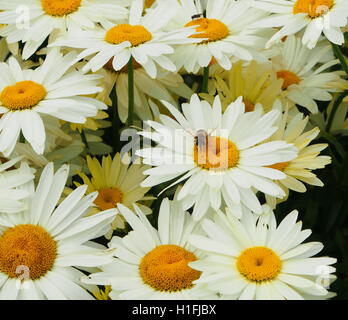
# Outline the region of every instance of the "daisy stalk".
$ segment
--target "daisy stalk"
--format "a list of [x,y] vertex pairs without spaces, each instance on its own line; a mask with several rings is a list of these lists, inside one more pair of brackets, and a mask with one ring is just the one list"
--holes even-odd
[[331,132],[330,131],[332,124],[334,118],[337,110],[340,105],[345,97],[348,95],[348,91],[347,90],[343,92],[339,95],[339,96],[335,102],[333,106],[332,111],[329,116],[328,121],[326,128],[326,131],[329,132]]
[[209,73],[209,65],[206,67],[204,67],[203,77],[202,92],[203,93],[208,93],[208,89]]
[[80,133],[81,138],[83,143],[85,144],[87,151],[89,151],[89,147],[88,143],[84,130],[82,129]]
[[116,83],[113,88],[111,93],[112,105],[112,120],[113,140],[113,145],[116,150],[120,150],[121,146],[120,137],[120,119],[118,111],[118,101]]
[[134,102],[134,74],[133,57],[131,56],[128,63],[128,104],[129,102],[128,109],[128,124],[130,127],[133,123]]
[[343,69],[348,76],[348,65],[346,61],[346,59],[343,54],[340,48],[337,44],[332,43],[333,50],[337,58],[339,59]]

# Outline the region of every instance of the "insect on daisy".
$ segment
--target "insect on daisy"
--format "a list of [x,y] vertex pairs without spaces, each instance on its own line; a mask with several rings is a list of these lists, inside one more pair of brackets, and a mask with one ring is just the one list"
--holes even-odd
[[51,44],[51,46],[65,46],[84,49],[78,57],[79,60],[96,53],[83,68],[84,71],[92,70],[94,72],[100,69],[108,63],[112,64],[114,70],[118,71],[125,67],[132,57],[134,58],[133,63],[137,63],[141,65],[152,78],[156,78],[157,70],[156,64],[165,69],[174,72],[176,68],[167,55],[174,52],[172,45],[182,44],[196,42],[202,40],[192,39],[188,37],[196,32],[191,28],[184,28],[167,32],[161,30],[175,14],[178,6],[177,2],[169,0],[160,2],[156,8],[142,15],[144,7],[143,0],[134,0],[131,5],[128,23],[116,24],[112,24],[90,31],[81,31],[73,32]]
[[224,299],[269,300],[325,299],[336,295],[325,289],[337,278],[332,274],[336,269],[330,265],[336,263],[336,259],[328,257],[313,257],[323,249],[323,245],[319,242],[301,243],[311,234],[311,230],[302,230],[302,221],[297,222],[298,212],[295,210],[286,216],[281,223],[277,226],[274,214],[264,205],[264,215],[258,216],[247,210],[240,221],[229,211],[225,214],[218,210],[213,220],[204,219],[201,225],[208,236],[191,235],[189,241],[193,246],[207,253],[207,258],[189,263],[191,267],[202,272],[202,277],[194,283],[208,284],[209,289],[221,294]]
[[0,13],[0,22],[7,25],[0,31],[0,35],[6,38],[7,42],[11,44],[21,41],[25,43],[23,50],[23,58],[28,59],[31,55],[35,53],[49,35],[56,31],[63,33],[69,32],[76,29],[93,29],[99,23],[103,24],[112,21],[116,22],[124,19],[128,16],[128,11],[125,6],[130,4],[130,0],[31,0],[13,0],[9,1],[1,1],[0,6],[2,10]]
[[246,1],[212,0],[208,0],[205,18],[203,12],[200,1],[189,0],[185,0],[181,2],[181,8],[173,22],[173,26],[180,27],[194,27],[198,33],[190,36],[192,38],[201,39],[201,42],[183,46],[176,49],[173,58],[179,70],[183,67],[188,72],[197,73],[201,67],[207,67],[214,60],[225,69],[229,70],[232,65],[231,60],[232,56],[242,60],[265,59],[260,52],[264,47],[267,39],[260,35],[258,31],[247,29],[249,25],[264,16],[264,12],[249,7]]
[[81,279],[84,282],[90,284],[111,285],[110,298],[115,299],[135,300],[144,299],[148,300],[157,299],[169,300],[174,299],[184,300],[199,299],[214,299],[217,295],[206,289],[206,285],[194,285],[193,281],[199,279],[201,273],[189,267],[188,263],[196,260],[202,257],[201,253],[188,244],[187,239],[197,225],[192,219],[189,213],[182,209],[180,202],[164,199],[161,204],[158,220],[158,231],[153,227],[139,208],[134,206],[136,214],[121,204],[117,206],[133,230],[128,235],[122,238],[114,236],[109,244],[110,248],[116,248],[114,253],[115,259],[112,263],[101,267],[102,271]]
[[348,2],[345,0],[258,0],[254,0],[250,5],[274,14],[266,18],[259,20],[249,27],[256,28],[282,27],[268,42],[267,47],[273,43],[279,41],[285,36],[291,35],[303,30],[302,43],[310,49],[315,47],[322,33],[325,35],[328,40],[336,44],[340,45],[344,43],[344,37],[341,29],[347,25],[348,9]]
[[281,171],[264,167],[279,162],[285,162],[295,158],[297,154],[297,148],[283,141],[275,141],[268,143],[261,143],[270,136],[278,129],[274,125],[280,111],[274,110],[264,115],[261,107],[251,112],[245,112],[245,107],[241,96],[222,113],[220,99],[216,97],[212,106],[205,101],[200,101],[197,95],[193,95],[190,102],[182,104],[183,114],[167,102],[162,101],[177,121],[165,115],[160,115],[161,123],[150,121],[146,122],[156,131],[152,132],[143,131],[139,134],[159,144],[155,147],[144,148],[135,153],[144,158],[144,162],[155,167],[143,173],[149,175],[142,184],[146,188],[168,181],[174,180],[172,186],[185,180],[183,187],[179,193],[178,199],[190,198],[195,205],[193,212],[194,219],[198,220],[202,218],[210,206],[216,210],[220,208],[223,199],[227,206],[235,208],[238,215],[242,214],[241,203],[256,212],[261,213],[261,206],[252,188],[267,194],[282,198],[285,194],[283,190],[270,179],[282,179],[286,177]]
[[77,55],[73,51],[64,56],[55,49],[49,52],[41,66],[34,70],[21,68],[17,60],[11,57],[7,63],[0,63],[0,112],[2,116],[0,120],[0,150],[6,156],[10,155],[22,131],[24,137],[31,145],[37,154],[44,153],[46,137],[44,123],[39,114],[44,114],[73,123],[86,123],[86,118],[95,116],[100,109],[106,109],[106,105],[95,99],[82,96],[103,91],[99,84],[100,75],[84,75],[70,68]]
[[2,215],[0,223],[0,299],[93,299],[92,295],[87,292],[86,288],[95,290],[95,287],[86,287],[79,280],[84,274],[79,269],[99,266],[111,262],[112,251],[105,248],[93,246],[87,241],[102,236],[117,213],[116,210],[112,209],[90,217],[85,216],[97,196],[97,192],[84,197],[87,186],[82,186],[73,191],[58,207],[57,205],[66,182],[69,170],[69,166],[63,166],[54,174],[53,163],[49,163],[42,173],[39,183],[27,209],[19,215]]

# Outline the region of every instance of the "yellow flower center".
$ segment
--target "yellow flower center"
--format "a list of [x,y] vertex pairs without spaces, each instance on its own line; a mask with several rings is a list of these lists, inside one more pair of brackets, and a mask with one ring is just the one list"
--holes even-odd
[[41,0],[41,4],[43,9],[48,15],[62,17],[62,16],[70,14],[76,11],[77,11],[81,4],[82,0]]
[[312,18],[316,18],[326,14],[333,6],[334,4],[334,0],[297,0],[293,8],[293,13],[295,14],[302,13],[306,13]]
[[289,162],[279,162],[281,163],[277,163],[272,165],[266,166],[267,167],[282,171],[289,165]]
[[279,79],[283,79],[284,81],[282,87],[283,90],[285,90],[291,85],[295,84],[299,84],[301,81],[301,79],[294,73],[290,71],[286,70],[282,70],[277,72],[277,78]]
[[274,251],[266,247],[260,247],[255,247],[249,248],[243,251],[237,259],[237,268],[242,275],[246,277],[249,281],[260,282],[272,280],[277,277],[281,269],[281,261],[279,257],[274,253]]
[[31,81],[20,81],[14,85],[5,87],[1,93],[0,98],[2,105],[7,108],[11,110],[20,110],[29,109],[33,107],[38,104],[41,100],[45,98],[46,94],[46,90],[43,86],[35,82]]
[[196,164],[204,169],[211,170],[225,170],[229,168],[235,167],[238,163],[239,159],[239,151],[235,144],[229,140],[225,138],[216,137],[207,135],[204,142],[204,139],[200,137],[196,137],[196,141],[194,148],[194,160]]
[[145,284],[146,284],[158,291],[166,291],[173,292],[191,288],[193,287],[192,282],[200,277],[200,272],[189,267],[187,263],[198,260],[195,255],[183,248],[175,245],[162,245],[157,247],[145,255],[141,261],[139,268],[141,276]]
[[119,44],[123,42],[128,41],[133,45],[131,46],[136,46],[151,40],[153,35],[144,27],[140,25],[121,24],[116,26],[115,26],[108,30],[105,36],[105,41],[106,41],[112,44]]
[[190,21],[184,27],[197,26],[195,29],[197,32],[201,32],[203,33],[196,34],[189,36],[192,38],[208,38],[208,40],[204,40],[202,43],[210,42],[220,40],[225,38],[229,35],[229,31],[226,25],[220,21],[215,19],[201,18]]
[[48,233],[42,227],[29,224],[23,224],[7,229],[0,238],[0,270],[11,278],[26,277],[35,280],[45,275],[53,266],[56,256],[56,243]]
[[245,110],[246,112],[250,112],[254,111],[255,107],[255,105],[251,102],[249,100],[243,99],[243,101],[245,105]]
[[106,210],[111,209],[116,207],[118,203],[121,203],[123,198],[123,193],[117,188],[105,188],[98,191],[98,195],[95,201],[93,202],[102,210]]

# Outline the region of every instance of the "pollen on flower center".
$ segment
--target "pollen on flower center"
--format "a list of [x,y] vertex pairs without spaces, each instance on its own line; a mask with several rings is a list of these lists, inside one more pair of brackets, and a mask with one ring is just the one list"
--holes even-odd
[[5,87],[1,93],[0,98],[2,105],[7,108],[11,110],[20,110],[29,109],[33,107],[38,104],[41,100],[45,98],[46,94],[46,89],[42,85],[32,81],[20,81],[14,85]]
[[186,24],[185,27],[196,26],[196,31],[202,33],[192,35],[189,37],[194,38],[208,38],[208,40],[203,40],[202,43],[210,42],[220,40],[225,38],[229,35],[229,31],[226,25],[222,22],[218,20],[214,19],[203,18],[199,18],[191,21]]
[[294,73],[290,71],[286,70],[282,70],[277,72],[277,78],[279,79],[283,79],[284,81],[282,87],[283,90],[285,90],[290,86],[294,84],[299,84],[301,81],[301,79]]
[[279,257],[270,248],[259,246],[261,247],[255,247],[249,248],[243,251],[237,259],[237,263],[236,264],[238,271],[250,281],[257,282],[269,281],[277,277],[281,269],[281,261]]
[[289,165],[289,162],[279,162],[281,163],[276,163],[272,165],[266,166],[267,167],[282,171]]
[[82,0],[41,0],[41,4],[43,9],[48,15],[62,17],[62,16],[70,14],[76,11],[77,11],[81,4]]
[[105,36],[105,41],[106,41],[112,44],[119,44],[123,42],[128,41],[133,45],[131,46],[136,46],[151,40],[153,35],[144,27],[140,25],[121,24],[115,26],[108,30]]
[[157,247],[145,255],[141,261],[139,268],[140,274],[145,284],[146,284],[158,291],[167,291],[172,292],[179,291],[193,287],[192,282],[200,277],[200,272],[189,267],[187,263],[198,260],[195,255],[183,248],[175,245],[162,245]]
[[235,144],[228,139],[219,137],[211,136],[206,136],[205,141],[199,141],[204,139],[197,137],[197,142],[194,146],[194,160],[196,164],[204,169],[211,170],[225,170],[229,168],[235,167],[238,163],[239,159],[239,151]]
[[56,243],[43,227],[27,224],[23,224],[7,229],[0,238],[0,270],[12,278],[17,278],[20,276],[28,276],[29,279],[36,280],[45,275],[53,266],[56,256]]
[[123,193],[117,188],[105,188],[98,191],[98,195],[94,202],[101,210],[106,210],[111,209],[116,207],[118,203],[121,203],[123,198]]
[[293,13],[295,14],[302,13],[306,13],[312,18],[316,18],[326,14],[333,6],[334,4],[334,0],[297,0],[293,8]]

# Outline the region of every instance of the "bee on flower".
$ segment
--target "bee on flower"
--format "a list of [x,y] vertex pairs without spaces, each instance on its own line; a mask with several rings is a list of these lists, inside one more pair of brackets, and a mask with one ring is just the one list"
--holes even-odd
[[195,220],[200,220],[211,206],[214,210],[218,210],[224,202],[229,208],[234,208],[237,215],[242,216],[243,205],[261,214],[261,205],[255,194],[254,189],[276,197],[284,197],[285,193],[279,186],[272,181],[286,178],[284,173],[266,166],[281,162],[289,161],[297,157],[297,149],[293,144],[289,144],[284,141],[263,142],[273,134],[278,128],[275,124],[280,112],[274,109],[265,115],[261,107],[251,112],[246,112],[242,97],[231,103],[223,114],[220,99],[216,97],[212,106],[205,101],[200,101],[197,95],[192,95],[190,102],[182,105],[183,115],[174,107],[164,101],[163,102],[176,120],[165,115],[160,115],[160,123],[152,121],[147,122],[154,132],[143,131],[138,134],[157,142],[157,147],[145,147],[136,154],[143,158],[144,163],[154,167],[144,172],[148,176],[141,184],[145,187],[152,187],[167,181],[174,181],[171,186],[184,182],[183,187],[177,196],[179,200],[190,198],[192,205],[194,204],[193,216]]

